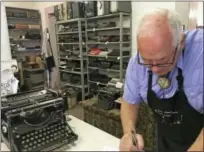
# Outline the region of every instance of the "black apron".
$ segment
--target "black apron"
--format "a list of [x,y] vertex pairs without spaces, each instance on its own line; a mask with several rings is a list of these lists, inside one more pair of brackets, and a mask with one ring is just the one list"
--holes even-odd
[[179,67],[178,70],[178,74],[177,79],[178,85],[178,89],[173,97],[166,99],[159,99],[152,89],[152,73],[150,70],[149,73],[148,87],[147,98],[148,104],[152,110],[156,119],[157,123],[157,140],[158,152],[186,152],[188,149],[194,142],[198,136],[203,127],[203,115],[198,112],[190,105],[186,96],[183,89],[183,78],[182,71]]

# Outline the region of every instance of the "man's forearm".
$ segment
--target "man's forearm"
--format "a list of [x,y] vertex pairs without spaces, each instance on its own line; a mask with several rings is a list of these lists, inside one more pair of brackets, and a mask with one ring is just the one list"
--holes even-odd
[[123,132],[124,134],[127,133],[131,132],[131,130],[135,130],[135,127],[137,119],[139,107],[139,104],[130,104],[127,102],[123,100],[121,106],[121,119],[123,128]]
[[193,144],[188,150],[188,152],[189,152],[193,151],[191,152],[196,151],[200,151],[200,152],[204,150],[204,144],[203,146],[204,142],[203,137],[204,139],[203,135],[204,137],[204,128],[203,128],[200,133],[196,140]]

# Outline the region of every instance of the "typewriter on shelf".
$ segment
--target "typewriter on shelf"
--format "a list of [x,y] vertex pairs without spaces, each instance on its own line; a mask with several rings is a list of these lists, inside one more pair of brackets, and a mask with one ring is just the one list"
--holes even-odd
[[114,86],[106,86],[108,87],[104,87],[100,89],[99,88],[98,95],[98,101],[95,105],[95,107],[100,108],[106,110],[112,110],[110,109],[118,108],[118,104],[114,101],[117,99],[121,96],[121,93],[119,89],[118,89]]
[[2,141],[9,147],[11,151],[51,151],[55,149],[61,148],[66,145],[72,143],[78,139],[78,135],[74,133],[70,126],[68,124],[66,120],[65,112],[67,109],[67,102],[56,92],[52,90],[46,89],[48,90],[38,90],[1,97],[2,98],[1,113],[1,125]]

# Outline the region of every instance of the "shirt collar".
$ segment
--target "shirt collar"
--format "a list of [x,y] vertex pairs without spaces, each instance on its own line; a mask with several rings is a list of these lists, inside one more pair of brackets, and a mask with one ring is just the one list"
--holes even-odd
[[184,48],[180,54],[179,59],[178,57],[177,67],[179,67],[182,71],[183,67],[183,64],[184,60],[183,62],[184,58],[183,56],[184,54],[183,50],[184,52]]

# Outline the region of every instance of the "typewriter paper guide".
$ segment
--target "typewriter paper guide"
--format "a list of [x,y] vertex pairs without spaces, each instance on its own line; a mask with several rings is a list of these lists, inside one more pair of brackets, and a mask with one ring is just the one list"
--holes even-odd
[[15,78],[13,73],[12,70],[6,69],[8,70],[5,70],[1,71],[1,96],[4,96],[12,94],[16,94],[18,89],[18,85],[19,81]]

